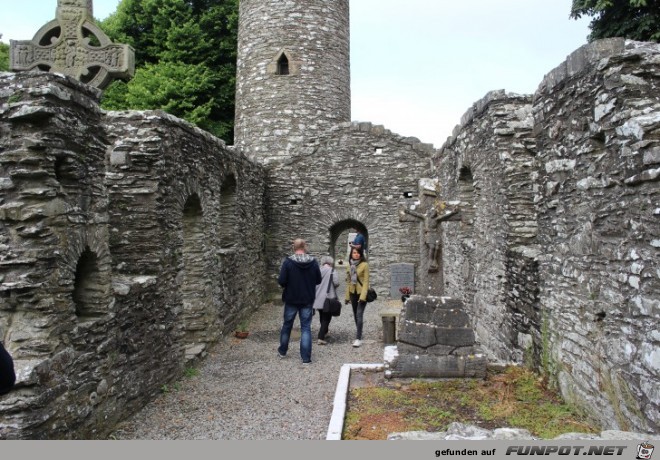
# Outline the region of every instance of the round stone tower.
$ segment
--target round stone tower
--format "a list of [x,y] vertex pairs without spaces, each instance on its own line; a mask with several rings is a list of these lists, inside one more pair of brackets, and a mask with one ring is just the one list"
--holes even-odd
[[339,123],[350,121],[349,0],[240,0],[239,17],[235,127],[235,145],[264,164],[280,159],[285,159],[306,139],[314,136]]

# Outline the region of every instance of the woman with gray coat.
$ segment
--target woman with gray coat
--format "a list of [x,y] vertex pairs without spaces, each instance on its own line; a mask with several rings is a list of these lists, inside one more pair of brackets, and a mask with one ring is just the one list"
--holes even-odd
[[322,279],[321,283],[316,286],[316,297],[312,308],[319,311],[320,327],[318,337],[318,344],[323,345],[327,344],[326,338],[331,320],[333,316],[328,312],[322,312],[326,298],[337,298],[336,287],[339,285],[338,276],[333,267],[334,261],[332,257],[328,256],[322,256],[320,262]]

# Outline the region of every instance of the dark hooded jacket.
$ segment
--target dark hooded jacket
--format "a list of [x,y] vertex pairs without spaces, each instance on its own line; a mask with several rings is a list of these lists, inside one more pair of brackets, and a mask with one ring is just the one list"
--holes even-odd
[[289,305],[301,307],[312,306],[314,302],[316,293],[316,285],[321,283],[322,278],[319,265],[315,258],[307,254],[294,254],[285,259],[281,267],[278,282],[284,289],[282,299],[286,305]]
[[11,357],[0,342],[0,394],[4,394],[10,391],[14,384],[16,379],[15,374],[13,361]]

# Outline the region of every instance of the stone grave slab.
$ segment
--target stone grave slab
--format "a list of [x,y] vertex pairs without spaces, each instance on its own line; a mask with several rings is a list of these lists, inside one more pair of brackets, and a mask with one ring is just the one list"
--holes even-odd
[[400,298],[401,294],[398,288],[405,287],[410,287],[414,293],[415,279],[415,265],[411,263],[399,263],[390,265],[390,297],[395,298]]

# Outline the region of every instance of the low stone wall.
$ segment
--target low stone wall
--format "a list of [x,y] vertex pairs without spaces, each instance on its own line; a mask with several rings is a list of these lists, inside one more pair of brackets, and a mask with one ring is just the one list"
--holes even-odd
[[181,375],[185,367],[262,300],[266,264],[261,252],[263,243],[264,172],[218,140],[180,120],[158,112],[103,113],[97,106],[98,92],[71,79],[46,73],[0,74],[0,297],[0,337],[14,358],[18,377],[15,389],[0,398],[0,439],[35,439],[102,438],[122,419],[143,407],[167,382]]

